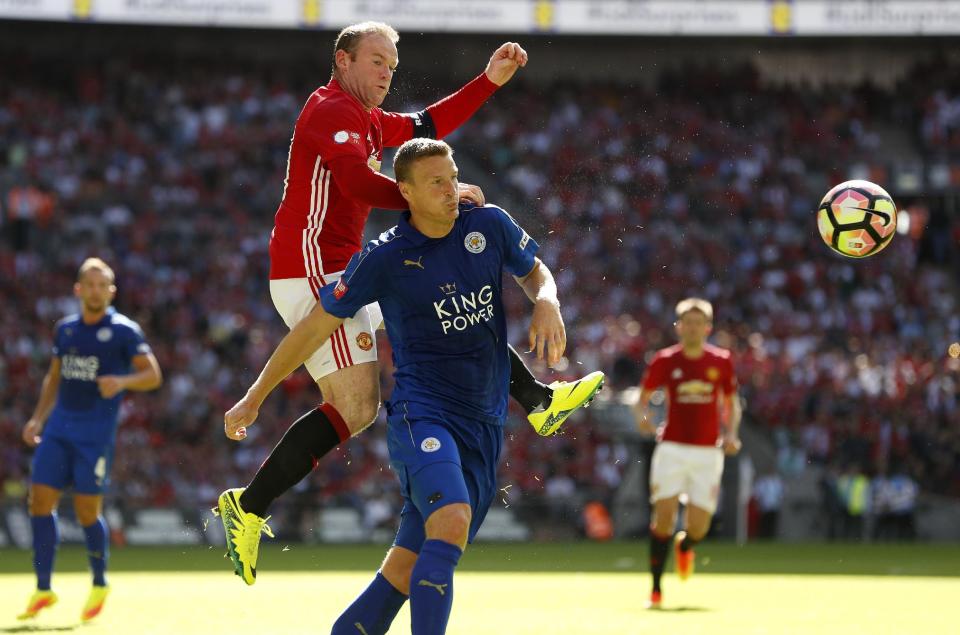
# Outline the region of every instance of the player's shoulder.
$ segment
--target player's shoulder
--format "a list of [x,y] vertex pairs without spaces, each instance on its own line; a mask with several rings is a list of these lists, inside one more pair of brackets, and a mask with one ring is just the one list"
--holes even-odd
[[653,360],[654,362],[660,360],[669,361],[678,359],[682,354],[682,345],[678,343],[658,350],[655,354]]
[[707,343],[704,347],[705,354],[713,358],[727,361],[732,360],[732,352],[728,349]]
[[119,312],[114,312],[110,314],[110,324],[115,330],[130,331],[138,333],[142,333],[142,329],[137,322],[125,315]]
[[81,320],[81,316],[79,313],[75,313],[64,316],[55,323],[55,331],[59,331],[65,328],[76,326]]
[[337,86],[328,84],[317,89],[311,95],[308,101],[307,109],[311,117],[321,116],[328,117],[337,113],[363,115],[365,111],[359,102]]
[[371,240],[356,254],[357,264],[369,259],[376,261],[397,251],[401,246],[404,241],[402,236],[398,231],[398,227],[395,226],[383,232],[375,239]]

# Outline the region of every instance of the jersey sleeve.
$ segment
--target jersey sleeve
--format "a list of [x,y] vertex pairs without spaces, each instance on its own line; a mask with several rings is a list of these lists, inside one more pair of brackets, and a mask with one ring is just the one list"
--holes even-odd
[[58,322],[55,328],[51,350],[52,355],[59,358],[62,354],[63,346],[64,326],[62,322]]
[[443,139],[470,118],[487,100],[500,87],[487,77],[485,73],[481,73],[473,80],[451,95],[427,107],[424,112],[430,115],[437,139]]
[[381,297],[383,282],[386,272],[382,270],[382,255],[377,253],[378,241],[374,241],[353,255],[340,279],[335,283],[328,284],[320,289],[320,301],[326,311],[333,316],[346,319],[355,315],[360,308],[377,301]]
[[151,348],[145,339],[142,329],[135,322],[130,322],[124,330],[125,336],[123,342],[124,350],[124,354],[129,360],[138,355],[150,354],[152,352]]
[[666,364],[663,357],[656,355],[646,370],[641,385],[641,389],[653,391],[663,386],[665,381]]
[[296,135],[302,135],[310,144],[315,152],[320,155],[325,163],[347,156],[355,156],[366,162],[367,155],[366,140],[369,125],[358,106],[355,107],[343,100],[331,100],[316,109],[302,127],[294,131]]
[[539,248],[538,244],[517,222],[508,212],[494,206],[495,216],[501,235],[505,269],[514,276],[523,277],[530,273],[535,263],[535,256]]
[[[395,147],[414,137],[433,137],[428,130],[423,129],[426,122],[424,117],[419,113],[405,114],[383,111],[381,115],[382,134],[384,147]],[[432,128],[432,119],[429,124]]]

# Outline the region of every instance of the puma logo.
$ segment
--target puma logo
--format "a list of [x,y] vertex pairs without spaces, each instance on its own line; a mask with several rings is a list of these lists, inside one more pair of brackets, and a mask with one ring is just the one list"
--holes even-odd
[[430,582],[431,581],[421,579],[418,583],[418,586],[426,586],[434,588],[439,592],[441,596],[445,596],[445,588],[449,584],[438,584]]
[[408,259],[403,259],[403,266],[411,266],[420,268],[421,270],[425,270],[425,269],[422,263],[422,255],[416,261]]

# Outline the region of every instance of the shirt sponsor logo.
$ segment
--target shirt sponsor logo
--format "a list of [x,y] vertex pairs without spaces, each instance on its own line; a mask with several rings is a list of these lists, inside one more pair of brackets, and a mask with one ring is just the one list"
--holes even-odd
[[340,279],[335,287],[332,293],[335,299],[339,300],[344,296],[348,289],[348,286]]
[[422,441],[421,446],[421,450],[424,452],[431,453],[436,451],[440,449],[441,445],[440,441],[434,437],[427,437]]
[[113,334],[112,330],[108,327],[101,327],[96,333],[96,337],[98,341],[103,342],[108,342],[112,338]]
[[488,321],[493,318],[493,290],[490,285],[486,285],[478,292],[473,291],[468,294],[456,294],[456,286],[452,282],[445,285],[440,285],[440,289],[448,296],[433,303],[435,311],[445,335],[452,331],[464,331],[469,327]]
[[466,249],[472,253],[477,254],[483,252],[486,246],[486,240],[483,234],[475,231],[468,234],[465,238],[464,245]]
[[61,366],[61,376],[65,379],[69,380],[90,381],[95,381],[96,379],[99,367],[99,359],[95,356],[81,356],[68,354],[63,356]]
[[704,404],[713,402],[714,398],[714,384],[697,379],[692,379],[678,385],[676,390],[678,403]]

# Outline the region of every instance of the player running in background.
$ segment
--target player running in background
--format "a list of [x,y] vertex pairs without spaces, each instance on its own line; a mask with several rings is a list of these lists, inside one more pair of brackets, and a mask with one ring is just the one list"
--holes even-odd
[[[408,207],[395,181],[379,173],[383,147],[396,146],[413,137],[445,137],[464,122],[527,61],[527,53],[516,43],[506,42],[493,53],[484,71],[460,90],[417,113],[399,114],[380,110],[398,64],[397,31],[382,22],[366,22],[344,28],[336,39],[332,79],[309,97],[297,121],[290,146],[286,182],[271,238],[270,294],[279,313],[291,328],[316,305],[320,287],[337,281],[351,256],[360,249],[364,224],[372,207],[402,210]],[[375,333],[382,321],[378,305],[362,306],[308,357],[304,364],[320,388],[324,403],[294,422],[247,487],[227,490],[220,497],[217,510],[224,524],[229,556],[246,584],[254,584],[260,533],[269,531],[265,516],[270,503],[306,476],[327,453],[374,422],[381,402]],[[565,419],[600,388],[599,380],[542,384],[529,373],[518,354],[511,349],[511,394],[524,407],[538,434],[553,434]],[[459,196],[482,204],[482,195],[476,187],[460,185]],[[418,262],[397,265],[414,270]]]
[[[405,501],[396,539],[375,579],[334,624],[333,635],[352,633],[384,634],[408,596],[411,601],[412,634],[429,635],[444,633],[453,603],[453,572],[467,543],[473,539],[497,491],[496,471],[501,451],[508,398],[510,363],[502,298],[502,271],[512,274],[535,305],[528,338],[538,357],[557,364],[566,346],[566,337],[552,274],[535,255],[539,245],[500,207],[482,206],[461,214],[457,198],[458,173],[448,144],[430,139],[413,139],[399,148],[394,164],[400,188],[410,207],[397,224],[352,258],[341,280],[320,289],[320,303],[287,334],[246,396],[225,415],[225,432],[235,437],[256,419],[258,409],[271,390],[306,358],[307,354],[360,308],[379,300],[393,350],[396,385],[388,406],[388,449]],[[423,267],[404,267],[403,261],[419,261]]]
[[56,511],[63,490],[72,485],[76,517],[84,531],[93,580],[93,587],[81,615],[83,622],[94,618],[101,610],[109,590],[105,577],[108,552],[108,530],[102,514],[103,493],[109,480],[120,403],[125,390],[146,391],[160,387],[162,380],[160,368],[138,325],[110,307],[116,291],[113,270],[99,258],[88,258],[80,268],[73,292],[81,304],[80,314],[68,316],[56,324],[51,365],[43,381],[39,402],[21,434],[25,443],[35,448],[29,499],[37,589],[19,619],[31,618],[59,600],[51,588],[52,568],[59,538]]
[[[740,450],[739,429],[741,409],[730,351],[706,343],[712,328],[713,308],[707,300],[689,297],[676,306],[678,344],[658,351],[645,373],[635,414],[640,432],[658,435],[658,443],[653,455],[650,473],[650,487],[653,516],[651,527],[650,565],[653,578],[653,586],[649,606],[658,609],[661,604],[661,578],[668,556],[670,541],[673,536],[677,575],[685,581],[694,570],[694,546],[706,536],[717,504],[725,454],[734,455]],[[649,404],[652,394],[659,388],[666,389],[668,406],[665,423],[658,429],[652,422]],[[675,532],[680,494],[687,494],[684,531]]]

